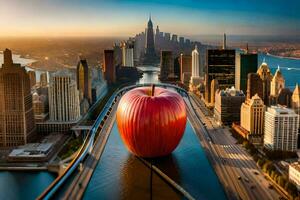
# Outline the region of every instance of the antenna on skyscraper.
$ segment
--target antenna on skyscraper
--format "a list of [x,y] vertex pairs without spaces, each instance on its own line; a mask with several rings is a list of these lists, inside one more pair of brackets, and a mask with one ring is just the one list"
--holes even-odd
[[248,41],[246,44],[246,54],[248,54],[249,50]]
[[226,49],[226,34],[224,32],[223,39],[223,45],[222,49]]

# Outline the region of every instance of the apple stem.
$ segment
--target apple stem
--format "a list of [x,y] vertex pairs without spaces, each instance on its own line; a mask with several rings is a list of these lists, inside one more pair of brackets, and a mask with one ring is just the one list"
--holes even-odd
[[152,84],[151,95],[152,96],[154,96],[155,86],[155,84]]

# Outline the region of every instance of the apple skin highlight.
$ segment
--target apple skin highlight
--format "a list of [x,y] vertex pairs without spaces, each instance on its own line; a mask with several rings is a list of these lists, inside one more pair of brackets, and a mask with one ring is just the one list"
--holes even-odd
[[153,87],[142,87],[133,89],[127,92],[121,99],[118,106],[116,116],[117,124],[121,137],[127,148],[130,152],[137,156],[149,158],[165,156],[171,153],[178,145],[184,133],[186,125],[187,117],[185,103],[182,97],[176,92],[167,89],[151,86]]

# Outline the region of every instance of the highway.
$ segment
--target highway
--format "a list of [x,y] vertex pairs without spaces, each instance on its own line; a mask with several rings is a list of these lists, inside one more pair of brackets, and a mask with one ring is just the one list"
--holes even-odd
[[220,179],[230,199],[259,199],[257,200],[266,199],[279,199],[280,195],[274,190],[268,188],[269,183],[260,171],[255,162],[252,158],[241,146],[237,144],[227,128],[223,128],[218,125],[213,118],[209,110],[204,105],[198,97],[193,94],[190,94],[191,105],[188,105],[191,115],[194,110],[194,116],[189,116],[197,134],[202,138],[204,145],[210,156],[215,168],[216,172]]

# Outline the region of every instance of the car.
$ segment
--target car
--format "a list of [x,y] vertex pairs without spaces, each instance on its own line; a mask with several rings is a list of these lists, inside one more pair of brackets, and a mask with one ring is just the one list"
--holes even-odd
[[241,176],[238,176],[237,179],[240,180],[241,180]]
[[256,171],[254,171],[255,176],[256,175],[258,175],[260,174]]
[[269,184],[268,187],[269,189],[273,189],[273,185],[271,184]]
[[251,189],[255,189],[256,186],[255,185],[251,185],[250,187]]
[[249,180],[248,178],[244,178],[244,179],[248,184]]

